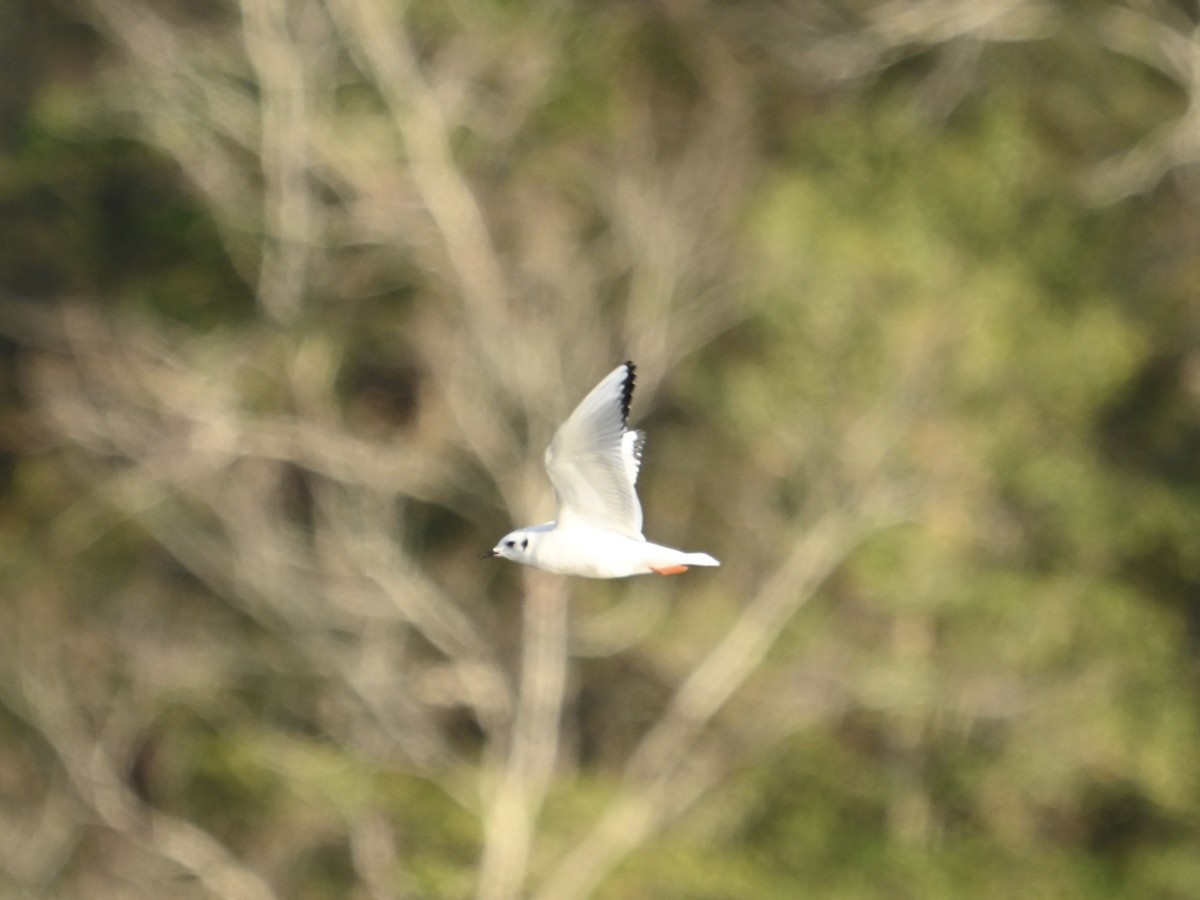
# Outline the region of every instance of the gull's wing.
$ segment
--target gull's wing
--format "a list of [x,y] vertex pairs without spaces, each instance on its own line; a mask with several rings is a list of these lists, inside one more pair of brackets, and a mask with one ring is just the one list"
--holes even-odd
[[557,523],[562,526],[584,525],[612,530],[642,540],[642,511],[635,488],[644,442],[642,432],[625,430],[635,379],[635,365],[627,361],[609,374],[592,390],[559,428],[545,454],[545,467],[556,492],[558,509]]

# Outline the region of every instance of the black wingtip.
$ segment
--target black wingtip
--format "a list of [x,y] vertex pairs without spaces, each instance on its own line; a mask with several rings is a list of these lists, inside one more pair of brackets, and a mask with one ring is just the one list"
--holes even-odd
[[623,383],[622,404],[622,409],[623,423],[627,421],[630,409],[631,401],[636,379],[636,365],[630,360],[626,360],[624,364],[627,372],[626,377]]

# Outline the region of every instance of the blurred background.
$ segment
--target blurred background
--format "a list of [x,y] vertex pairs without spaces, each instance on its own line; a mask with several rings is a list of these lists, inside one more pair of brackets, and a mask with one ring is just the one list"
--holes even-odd
[[[587,3],[556,0],[0,0],[0,895],[18,898],[929,898],[1200,897],[1200,9],[1169,0],[666,0]],[[632,418],[650,433],[641,489],[651,539],[718,556],[723,568],[666,579],[570,581],[477,557],[509,529],[554,515],[541,453],[558,421],[624,358],[639,364]]]

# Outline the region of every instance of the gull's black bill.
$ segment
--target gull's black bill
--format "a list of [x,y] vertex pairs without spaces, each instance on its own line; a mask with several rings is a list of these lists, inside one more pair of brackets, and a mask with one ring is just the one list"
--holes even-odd
[[495,557],[499,555],[495,549],[491,549],[482,554],[479,558],[484,559]]

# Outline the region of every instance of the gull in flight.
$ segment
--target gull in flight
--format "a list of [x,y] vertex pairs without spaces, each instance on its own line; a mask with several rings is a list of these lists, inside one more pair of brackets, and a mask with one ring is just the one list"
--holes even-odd
[[617,578],[650,573],[666,575],[682,573],[690,566],[719,566],[719,562],[706,553],[690,553],[648,542],[642,534],[643,514],[635,488],[645,442],[644,433],[626,427],[635,378],[635,364],[627,361],[611,372],[590,392],[558,430],[545,453],[545,466],[557,498],[557,520],[516,530],[507,535],[482,557],[500,557],[554,573],[600,578]]

